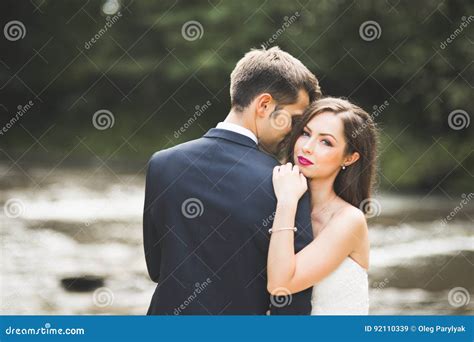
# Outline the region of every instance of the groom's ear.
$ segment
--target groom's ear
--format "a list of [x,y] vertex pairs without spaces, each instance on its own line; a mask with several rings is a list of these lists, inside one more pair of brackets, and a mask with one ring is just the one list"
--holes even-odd
[[274,105],[273,97],[268,93],[262,93],[257,96],[254,101],[255,103],[255,108],[258,116],[262,117],[266,117],[269,113],[273,112],[275,104]]

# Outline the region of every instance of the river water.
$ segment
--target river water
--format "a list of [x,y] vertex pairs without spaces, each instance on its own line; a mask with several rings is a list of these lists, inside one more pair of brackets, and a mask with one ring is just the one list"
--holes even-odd
[[[142,243],[142,219],[144,174],[118,173],[102,168],[69,168],[55,169],[35,167],[23,169],[0,163],[0,203],[4,210],[0,211],[1,265],[1,303],[0,314],[111,314],[134,315],[145,314],[155,285],[147,276]],[[371,264],[369,272],[371,315],[389,314],[416,315],[435,314],[472,314],[474,310],[474,236],[473,231],[474,201],[459,205],[468,196],[415,196],[386,194],[382,193],[376,200],[375,210],[378,215],[369,220],[371,247]],[[66,290],[60,279],[88,275],[102,278],[105,282],[97,289],[83,292]]]

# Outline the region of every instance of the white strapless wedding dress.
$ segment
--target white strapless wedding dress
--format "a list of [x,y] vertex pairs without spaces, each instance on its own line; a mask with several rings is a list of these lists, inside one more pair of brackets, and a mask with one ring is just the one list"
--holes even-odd
[[338,268],[320,282],[313,286],[312,297],[312,310],[311,315],[368,315],[369,311],[368,278],[367,271],[351,258],[347,257],[339,266]]

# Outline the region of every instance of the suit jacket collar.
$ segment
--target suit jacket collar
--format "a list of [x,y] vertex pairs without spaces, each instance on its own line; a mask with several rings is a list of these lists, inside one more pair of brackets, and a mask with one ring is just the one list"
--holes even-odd
[[219,138],[223,139],[255,149],[258,149],[257,144],[250,138],[246,136],[229,130],[216,128],[212,128],[203,136],[206,138]]

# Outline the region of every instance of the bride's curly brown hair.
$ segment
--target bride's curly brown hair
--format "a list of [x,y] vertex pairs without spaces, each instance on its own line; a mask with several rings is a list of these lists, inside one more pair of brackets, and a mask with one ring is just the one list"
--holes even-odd
[[360,205],[364,200],[370,198],[372,193],[376,178],[377,162],[378,132],[375,124],[371,116],[360,107],[343,98],[327,97],[313,102],[305,111],[299,120],[294,123],[292,131],[281,144],[279,149],[282,153],[279,159],[283,162],[290,162],[295,163],[294,156],[294,149],[296,141],[303,133],[304,128],[313,117],[324,112],[330,112],[341,117],[343,123],[346,146],[345,154],[347,155],[356,152],[360,153],[360,158],[355,163],[340,171],[336,177],[334,184],[334,189],[337,195],[352,205],[361,209],[365,213],[369,210],[368,206]]

